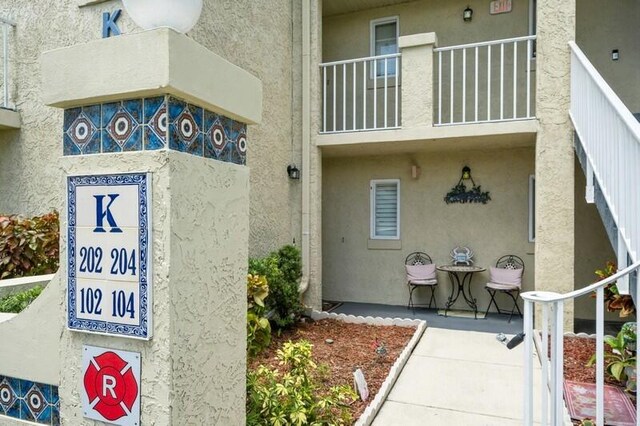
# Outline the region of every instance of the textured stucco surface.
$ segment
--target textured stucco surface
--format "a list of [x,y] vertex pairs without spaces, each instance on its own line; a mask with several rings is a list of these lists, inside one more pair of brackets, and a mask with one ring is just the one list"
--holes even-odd
[[[251,169],[251,223],[250,252],[252,256],[262,255],[292,241],[294,236],[298,242],[300,216],[295,208],[289,208],[289,202],[299,196],[300,186],[288,180],[285,167],[294,160],[299,138],[295,138],[294,128],[300,125],[300,108],[294,109],[292,103],[293,76],[300,72],[292,60],[292,28],[299,28],[300,8],[291,0],[266,0],[258,2],[250,0],[205,0],[202,17],[197,25],[188,35],[200,44],[260,79],[263,84],[264,105],[263,124],[248,127],[248,164]],[[56,159],[62,154],[61,134],[62,114],[44,106],[40,91],[42,78],[38,58],[45,51],[99,39],[101,35],[102,12],[114,10],[122,6],[120,1],[114,0],[78,9],[76,0],[61,0],[53,2],[25,2],[18,0],[6,0],[0,6],[0,15],[12,17],[19,24],[11,36],[10,52],[12,70],[15,76],[11,86],[11,93],[22,118],[22,131],[0,131],[0,212],[7,213],[35,214],[62,207],[62,199],[57,186],[62,173]],[[119,24],[123,33],[140,32],[123,11]],[[292,4],[299,11],[291,14]]]
[[402,78],[402,117],[401,122],[403,128],[432,125],[433,86],[424,82],[433,81],[433,48],[437,46],[435,33],[425,34],[404,37],[399,40],[402,57],[402,67],[403,71]]
[[170,316],[171,360],[173,397],[171,424],[200,424],[243,425],[245,421],[246,331],[246,268],[248,252],[249,218],[249,172],[246,167],[198,159],[192,161],[191,156],[171,153],[170,157],[171,225]]
[[[640,19],[640,3],[633,0],[625,0],[617,1],[613,7],[605,7],[599,2],[588,0],[576,0],[576,42],[588,58],[630,110],[634,113],[640,113],[640,57],[638,23]],[[619,49],[620,59],[613,62],[611,55],[613,49]]]
[[[412,251],[424,251],[429,253],[437,265],[450,263],[449,251],[456,246],[469,246],[474,250],[476,264],[486,267],[494,264],[501,255],[513,253],[522,257],[526,265],[524,289],[533,290],[535,272],[533,254],[534,245],[528,242],[528,180],[534,169],[534,150],[530,148],[515,149],[426,152],[408,155],[324,159],[323,187],[324,269],[323,294],[326,299],[402,305],[407,303],[408,292],[405,280],[404,259]],[[401,250],[374,250],[368,248],[370,208],[370,179],[401,179],[400,225],[401,229]],[[459,180],[462,167],[466,164],[471,167],[473,179],[493,198],[486,204],[445,204],[444,197]],[[488,293],[482,288],[488,277],[487,272],[474,275],[473,294],[478,300],[479,309],[486,309],[489,302]],[[443,307],[451,288],[446,274],[438,273],[439,284],[436,293],[439,307]],[[411,168],[414,164],[422,168],[420,179],[411,179]],[[418,290],[415,294],[421,303],[428,301],[429,291]],[[458,307],[467,306],[459,301]]]
[[[62,160],[65,173],[75,174],[149,171],[153,173],[153,305],[154,335],[152,341],[146,342],[63,331],[61,342],[61,415],[66,424],[92,425],[97,423],[83,419],[80,407],[81,360],[83,344],[140,352],[142,357],[142,424],[203,424],[213,420],[213,424],[242,424],[244,420],[245,354],[246,271],[248,227],[248,170],[243,167],[199,158],[180,153],[163,151],[151,153],[135,153],[88,156]],[[63,301],[65,290],[62,285],[59,295]],[[65,316],[63,308],[58,315]]]
[[[575,39],[575,1],[538,0],[537,77],[538,81],[537,104],[537,116],[539,120],[539,129],[536,146],[536,259],[536,289],[564,293],[574,290],[574,157],[572,130],[568,113],[570,98],[570,59],[568,41]],[[567,302],[564,307],[565,315],[565,327],[572,329],[573,303]]]
[[64,325],[63,321],[57,321],[63,308],[63,302],[59,295],[61,290],[64,286],[59,272],[47,286],[39,297],[24,311],[10,320],[0,323],[0,341],[3,342],[0,352],[0,375],[23,379],[57,386],[59,384],[60,338]]
[[[602,269],[607,261],[616,261],[616,255],[607,236],[601,217],[595,204],[587,204],[585,200],[585,190],[586,182],[585,175],[576,159],[575,170],[576,177],[575,182],[575,289],[581,288],[598,280],[594,272],[597,269]],[[575,318],[588,319],[594,319],[596,314],[596,300],[588,295],[575,300]],[[605,311],[605,320],[620,320],[618,313],[610,313]]]

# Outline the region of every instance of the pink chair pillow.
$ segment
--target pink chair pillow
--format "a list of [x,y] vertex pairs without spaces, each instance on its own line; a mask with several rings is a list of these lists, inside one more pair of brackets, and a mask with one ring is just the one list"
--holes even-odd
[[408,281],[419,280],[429,280],[436,279],[436,264],[428,264],[426,265],[405,265],[406,269],[407,279]]
[[522,277],[523,269],[507,269],[492,267],[490,267],[490,281],[494,283],[521,286],[522,284]]

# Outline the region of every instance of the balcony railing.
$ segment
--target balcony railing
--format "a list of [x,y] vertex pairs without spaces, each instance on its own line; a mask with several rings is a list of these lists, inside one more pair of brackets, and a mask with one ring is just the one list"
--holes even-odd
[[436,53],[435,77],[438,81],[435,95],[437,99],[434,114],[434,125],[448,125],[517,120],[533,118],[535,114],[534,88],[535,80],[532,76],[535,35],[515,38],[438,48],[434,49]]
[[337,133],[391,129],[400,127],[400,87],[401,61],[400,53],[356,59],[324,63],[320,65],[322,84],[322,133]]
[[0,25],[2,28],[2,90],[2,100],[1,107],[7,109],[12,108],[9,89],[10,85],[9,62],[9,30],[15,27],[16,23],[8,19],[0,17]]

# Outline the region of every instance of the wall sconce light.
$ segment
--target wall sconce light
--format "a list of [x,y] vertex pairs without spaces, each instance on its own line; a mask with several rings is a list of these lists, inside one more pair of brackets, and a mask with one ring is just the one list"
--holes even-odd
[[465,22],[469,22],[472,21],[473,11],[468,5],[467,7],[463,12],[463,19]]
[[471,178],[471,169],[467,166],[465,166],[462,170],[462,180],[467,180]]
[[287,166],[287,173],[290,179],[297,180],[301,179],[300,178],[300,171],[295,164],[291,164]]

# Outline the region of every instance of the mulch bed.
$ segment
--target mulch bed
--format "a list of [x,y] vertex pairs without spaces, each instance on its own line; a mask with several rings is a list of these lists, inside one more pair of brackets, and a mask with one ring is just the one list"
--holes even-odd
[[[350,408],[354,420],[360,417],[369,403],[374,398],[399,355],[417,330],[413,327],[376,326],[361,324],[349,324],[334,320],[326,320],[314,321],[307,319],[295,328],[284,332],[279,336],[273,335],[271,346],[249,363],[249,369],[256,369],[260,364],[277,369],[276,351],[287,341],[308,340],[313,344],[313,359],[318,366],[327,365],[331,372],[323,385],[327,388],[339,385],[353,385],[353,371],[357,368],[362,369],[367,382],[370,395],[367,401],[357,400]],[[388,353],[384,357],[375,353],[376,341],[383,341]],[[326,343],[327,339],[333,340],[332,344]]]

